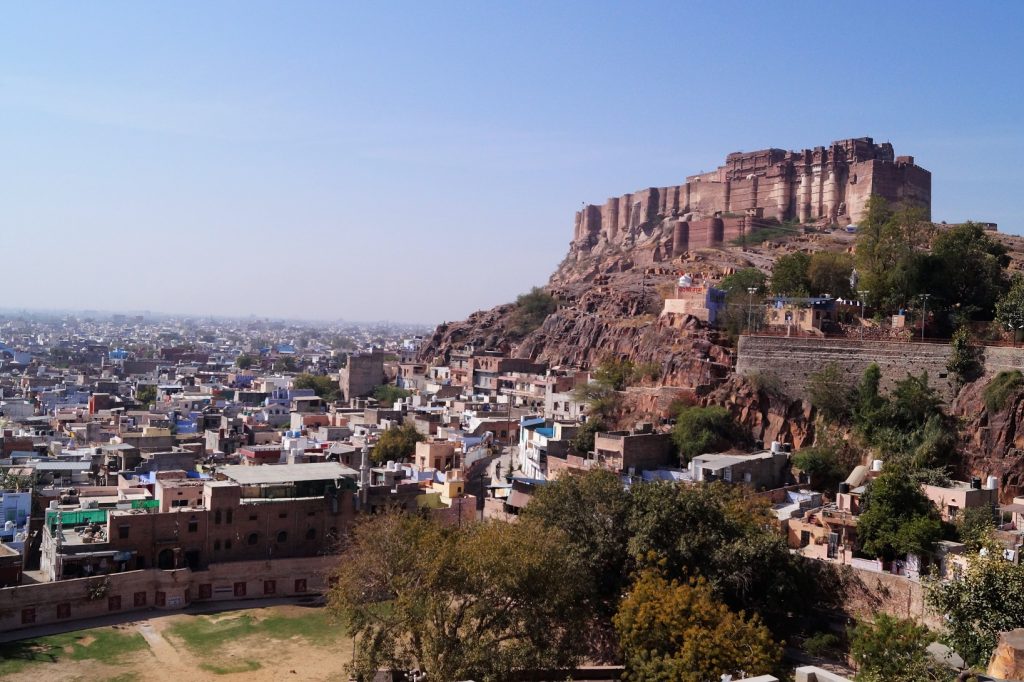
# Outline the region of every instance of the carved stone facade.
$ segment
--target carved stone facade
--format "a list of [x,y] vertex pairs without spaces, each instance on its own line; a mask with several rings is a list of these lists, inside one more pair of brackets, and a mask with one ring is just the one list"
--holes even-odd
[[671,229],[673,254],[719,244],[745,234],[764,224],[797,218],[804,223],[822,221],[847,225],[860,220],[869,197],[876,193],[892,202],[908,202],[923,205],[930,215],[931,173],[915,164],[913,156],[895,156],[891,143],[875,144],[870,137],[837,141],[828,146],[792,152],[774,148],[753,152],[728,154],[725,164],[712,172],[690,176],[679,186],[646,189],[607,200],[603,206],[588,205],[576,214],[573,245],[578,250],[587,250],[601,243],[617,244],[640,238],[656,226]]

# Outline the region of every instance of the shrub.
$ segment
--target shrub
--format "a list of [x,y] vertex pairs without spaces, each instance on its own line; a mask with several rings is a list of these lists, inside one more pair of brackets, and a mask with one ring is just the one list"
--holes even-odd
[[1018,370],[1002,371],[994,378],[990,382],[983,391],[983,398],[988,412],[997,412],[1005,408],[1010,397],[1020,391],[1024,384],[1024,375]]

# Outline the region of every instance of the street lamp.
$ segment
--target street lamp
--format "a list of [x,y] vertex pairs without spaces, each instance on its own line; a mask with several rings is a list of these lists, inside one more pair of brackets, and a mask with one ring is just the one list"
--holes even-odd
[[747,327],[748,331],[748,335],[751,331],[752,327],[752,297],[757,291],[757,287],[748,287],[748,323]]
[[868,290],[858,290],[857,293],[860,299],[861,307],[861,337],[863,340],[864,334],[864,328],[865,326],[864,322],[865,310],[866,296],[871,292]]
[[924,341],[925,329],[925,325],[927,314],[927,301],[932,296],[928,292],[920,295],[923,301],[923,310],[921,326],[921,338],[922,342]]

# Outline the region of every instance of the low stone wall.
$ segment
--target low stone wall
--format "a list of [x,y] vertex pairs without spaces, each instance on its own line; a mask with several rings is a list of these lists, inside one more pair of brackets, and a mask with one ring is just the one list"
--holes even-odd
[[[746,376],[757,373],[769,374],[777,378],[785,394],[795,397],[805,397],[810,376],[832,363],[839,367],[851,385],[856,383],[869,365],[875,363],[879,365],[882,377],[881,386],[883,391],[891,390],[896,382],[910,373],[928,372],[930,382],[947,401],[953,397],[953,388],[946,366],[950,351],[948,344],[863,341],[848,339],[822,339],[773,336],[744,336],[739,339],[736,372]],[[1008,349],[988,349],[1002,351]]]
[[64,621],[72,621],[154,608],[169,610],[181,609],[195,602],[220,601],[319,594],[325,591],[329,573],[337,563],[337,556],[317,557],[212,564],[206,571],[147,569],[86,578],[19,586],[0,589],[0,632]]

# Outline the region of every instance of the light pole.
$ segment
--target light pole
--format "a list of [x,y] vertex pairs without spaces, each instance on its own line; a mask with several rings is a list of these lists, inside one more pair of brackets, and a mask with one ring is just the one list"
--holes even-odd
[[858,290],[857,292],[860,299],[861,307],[861,337],[863,340],[864,334],[864,329],[865,325],[864,322],[866,297],[871,291],[865,290]]
[[748,326],[747,324],[748,335],[752,329],[752,297],[757,291],[757,287],[748,287]]
[[922,342],[924,341],[925,329],[925,325],[927,314],[927,302],[931,295],[932,294],[926,293],[920,295],[923,301],[923,310],[921,326],[921,338]]

